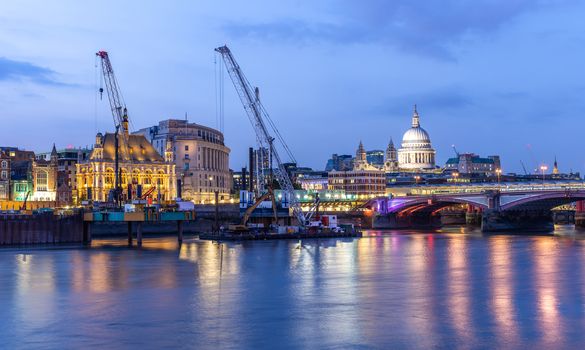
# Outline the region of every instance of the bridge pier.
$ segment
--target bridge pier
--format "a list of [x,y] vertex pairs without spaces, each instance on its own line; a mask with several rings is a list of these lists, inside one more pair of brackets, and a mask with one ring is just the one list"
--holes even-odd
[[441,214],[432,214],[428,212],[417,212],[406,215],[402,215],[395,213],[390,213],[376,216],[373,221],[372,228],[377,229],[395,229],[418,228],[437,228],[442,226],[441,218]]
[[576,202],[576,206],[575,219],[574,217],[576,227],[585,227],[585,201],[580,201]]
[[554,228],[552,214],[549,210],[535,211],[501,211],[493,209],[488,209],[483,212],[481,223],[481,228],[482,232],[497,232],[520,231],[552,231]]

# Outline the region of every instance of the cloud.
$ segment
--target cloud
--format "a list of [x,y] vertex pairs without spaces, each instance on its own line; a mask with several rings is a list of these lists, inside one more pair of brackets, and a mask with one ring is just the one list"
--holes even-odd
[[252,38],[270,41],[286,41],[299,43],[326,42],[338,44],[372,43],[386,45],[398,48],[406,52],[448,60],[454,60],[454,47],[467,40],[494,33],[523,14],[529,13],[554,3],[563,3],[570,0],[560,0],[556,2],[540,0],[526,0],[504,1],[482,0],[467,1],[453,0],[429,1],[397,0],[372,0],[365,2],[356,2],[349,0],[343,0],[340,5],[338,0],[327,7],[334,19],[327,22],[320,22],[301,19],[276,19],[272,22],[258,23],[230,23],[223,28],[230,35],[237,38]]
[[48,68],[38,66],[28,62],[11,60],[4,57],[0,57],[0,81],[31,81],[38,84],[60,86],[67,86],[69,85],[55,80],[56,72]]
[[465,107],[475,104],[471,97],[460,92],[461,89],[451,88],[445,88],[418,94],[409,94],[385,99],[383,104],[376,107],[375,113],[383,115],[402,115],[410,113],[414,104],[419,105],[419,110],[434,111],[451,110]]

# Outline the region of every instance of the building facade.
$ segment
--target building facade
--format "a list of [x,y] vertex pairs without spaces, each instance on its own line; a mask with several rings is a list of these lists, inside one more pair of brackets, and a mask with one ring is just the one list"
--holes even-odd
[[421,171],[435,169],[435,151],[432,147],[429,135],[420,125],[420,118],[415,104],[412,120],[412,127],[405,132],[403,136],[401,147],[398,151],[398,161],[400,169],[406,171]]
[[10,178],[11,170],[10,163],[11,165],[11,160],[8,154],[3,151],[0,151],[0,200],[10,200]]
[[493,176],[497,175],[496,170],[501,170],[501,166],[500,157],[496,155],[484,158],[472,153],[461,153],[456,157],[448,159],[445,166],[445,169],[450,170],[455,170],[462,174],[479,174],[489,176]]
[[[118,148],[119,152],[120,186],[122,190],[122,200],[136,199],[150,193],[144,198],[159,202],[172,200],[176,198],[176,185],[175,166],[171,144],[167,144],[164,159],[143,135],[128,135],[127,121],[123,126],[122,131],[125,135],[118,135],[120,144]],[[115,186],[115,170],[116,134],[112,133],[101,134],[97,133],[94,147],[87,161],[76,163],[76,171],[77,197],[79,201],[89,200],[102,202],[113,199],[111,194]],[[122,137],[127,137],[127,146],[122,146]]]
[[[82,162],[87,162],[91,154],[92,150],[87,148],[65,148],[67,149],[56,150],[58,170],[57,175],[57,202],[61,205],[70,205],[78,202],[77,199],[77,169],[76,164]],[[48,153],[41,153],[36,156],[37,160],[50,160],[52,151]]]
[[33,151],[20,150],[15,147],[0,147],[0,200],[13,201],[23,201],[52,202],[56,201],[57,175],[57,167],[56,158],[53,156],[48,159],[37,159]]
[[33,186],[32,196],[28,200],[37,201],[57,201],[57,179],[58,171],[57,154],[54,144],[49,160],[41,159],[35,159],[33,162],[33,174],[32,178]]
[[384,171],[376,169],[371,169],[367,170],[340,171],[333,171],[328,173],[328,190],[337,191],[343,191],[347,194],[351,194],[361,196],[376,196],[385,194],[386,186],[386,177]]
[[214,199],[216,190],[220,201],[229,200],[232,180],[229,167],[229,159],[230,149],[224,145],[224,135],[217,130],[184,120],[168,119],[161,122],[157,125],[139,130],[133,134],[144,136],[160,154],[164,153],[168,141],[173,152],[172,160],[176,167],[176,175],[180,185],[181,199],[191,200],[197,203],[211,203]]

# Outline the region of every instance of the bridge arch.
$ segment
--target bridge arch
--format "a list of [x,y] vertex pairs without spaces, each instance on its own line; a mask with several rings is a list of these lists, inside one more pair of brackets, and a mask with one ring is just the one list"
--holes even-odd
[[407,211],[411,212],[423,210],[428,210],[435,211],[451,205],[465,204],[484,209],[488,208],[487,202],[480,200],[476,197],[446,196],[418,196],[416,197],[377,198],[368,202],[367,206],[382,214],[399,213]]
[[502,211],[525,210],[550,210],[556,207],[578,201],[585,200],[585,191],[555,191],[545,192],[544,191],[538,193],[505,196],[502,197],[500,203],[500,208]]

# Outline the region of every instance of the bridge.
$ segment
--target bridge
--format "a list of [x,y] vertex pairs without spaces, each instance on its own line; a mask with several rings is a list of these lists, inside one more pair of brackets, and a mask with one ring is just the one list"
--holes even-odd
[[[441,213],[444,209],[456,207],[466,211],[466,218],[467,222],[477,221],[485,232],[521,229],[537,230],[545,230],[552,229],[551,209],[564,205],[585,200],[585,189],[562,188],[564,189],[535,189],[527,191],[510,191],[488,190],[478,193],[459,193],[420,195],[399,197],[379,197],[370,200],[363,206],[372,210],[376,213],[372,225],[376,228],[396,228],[418,226],[439,226]],[[583,204],[577,210],[585,213]]]

